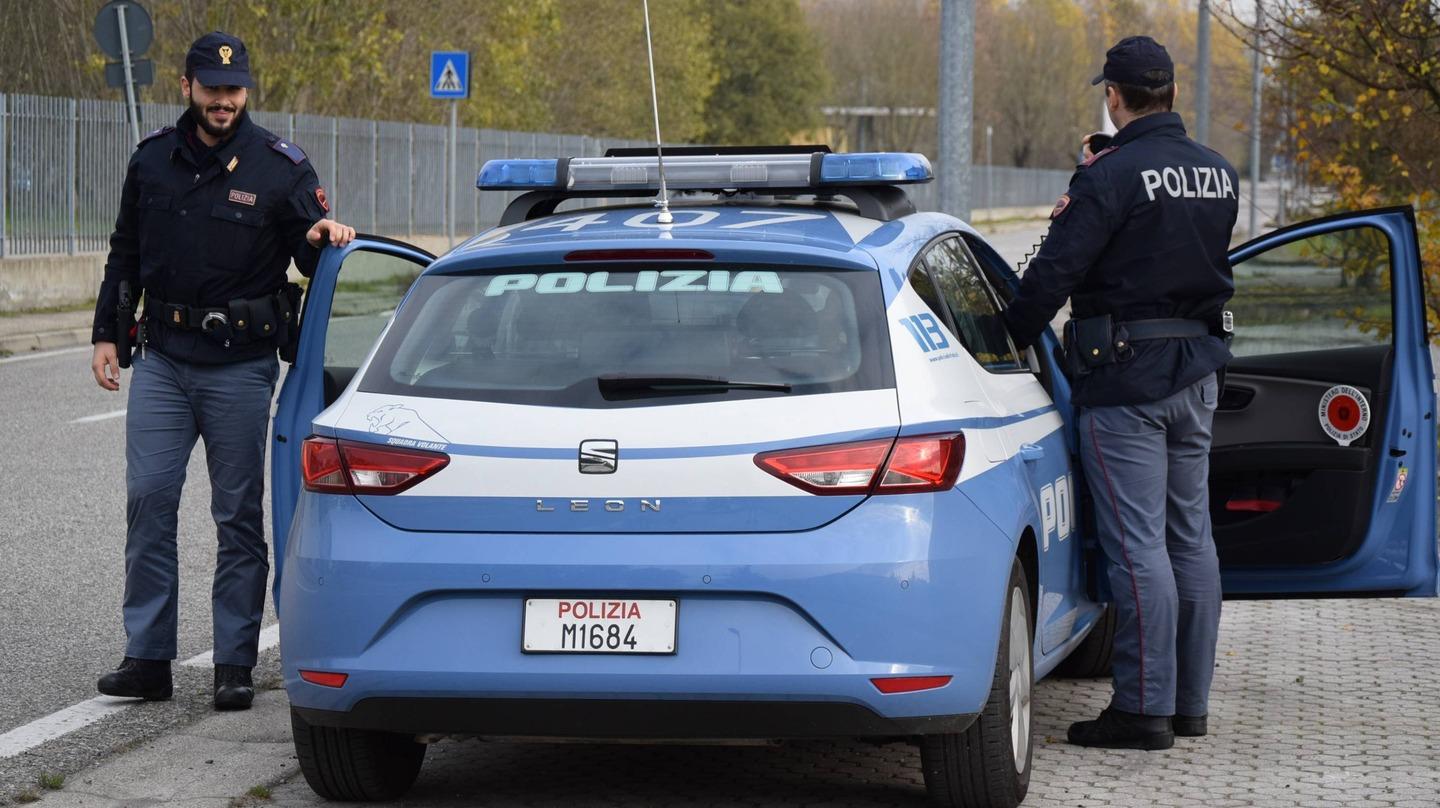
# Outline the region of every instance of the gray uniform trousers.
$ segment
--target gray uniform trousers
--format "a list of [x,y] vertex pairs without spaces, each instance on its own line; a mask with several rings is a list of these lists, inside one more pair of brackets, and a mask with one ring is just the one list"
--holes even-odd
[[195,364],[171,359],[151,349],[134,357],[126,424],[127,533],[123,617],[127,637],[126,656],[148,659],[174,659],[177,654],[178,573],[177,516],[187,463],[198,437],[204,439],[212,491],[211,512],[216,524],[219,548],[212,592],[214,664],[255,665],[269,565],[263,522],[264,464],[270,407],[279,370],[276,355],[222,365]]
[[1120,710],[1151,715],[1207,715],[1221,608],[1221,584],[1209,513],[1208,476],[1212,421],[1219,389],[1213,374],[1164,399],[1145,404],[1083,408],[1079,421],[1083,466],[1092,494],[1100,544],[1106,557],[1114,607],[1118,617],[1113,657],[1114,694],[1111,705]]

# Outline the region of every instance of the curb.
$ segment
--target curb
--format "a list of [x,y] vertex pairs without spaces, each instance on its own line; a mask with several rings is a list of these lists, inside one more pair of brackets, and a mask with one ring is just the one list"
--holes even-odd
[[90,344],[91,328],[83,327],[34,333],[25,333],[0,336],[0,354],[18,354],[86,345]]

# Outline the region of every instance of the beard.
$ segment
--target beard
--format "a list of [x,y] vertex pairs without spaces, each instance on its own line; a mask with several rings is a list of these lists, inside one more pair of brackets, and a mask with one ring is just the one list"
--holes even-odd
[[[207,105],[201,105],[191,98],[189,107],[193,119],[202,130],[209,135],[216,138],[223,138],[233,134],[244,111],[244,105],[237,106],[222,102],[213,102]],[[216,123],[209,119],[208,114],[221,110],[230,111],[229,120],[223,124]]]

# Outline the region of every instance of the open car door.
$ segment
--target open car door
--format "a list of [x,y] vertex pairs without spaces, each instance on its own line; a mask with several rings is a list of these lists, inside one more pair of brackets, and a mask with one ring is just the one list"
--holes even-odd
[[1437,594],[1435,386],[1427,336],[1424,288],[1413,209],[1406,207],[1343,214],[1293,225],[1248,242],[1231,252],[1236,290],[1230,306],[1235,318],[1234,355],[1214,420],[1210,478],[1211,512],[1226,597],[1285,595],[1348,596],[1433,596]]
[[361,235],[343,249],[325,248],[306,293],[296,361],[286,374],[277,403],[272,432],[271,475],[272,519],[275,564],[274,593],[279,592],[288,533],[301,485],[301,445],[310,432],[313,419],[340,396],[371,351],[416,277],[436,258],[418,247],[377,236]]

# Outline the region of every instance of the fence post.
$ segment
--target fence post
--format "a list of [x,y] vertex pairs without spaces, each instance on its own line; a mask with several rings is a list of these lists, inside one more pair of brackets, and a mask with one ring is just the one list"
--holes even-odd
[[335,218],[335,212],[334,207],[338,207],[345,191],[340,186],[340,172],[338,156],[338,117],[332,117],[331,124],[331,143],[330,154],[336,204],[332,207],[331,218]]
[[[482,129],[475,128],[475,158],[472,164],[478,185],[478,172],[482,166],[481,159],[481,151]],[[481,226],[481,206],[478,188],[472,188],[470,192],[475,194],[475,202],[473,206],[474,216],[474,226],[471,234],[479,233]]]
[[68,100],[67,106],[69,127],[66,158],[67,162],[66,175],[68,254],[73,255],[77,253],[77,177],[78,119],[78,101],[72,98]]
[[8,219],[8,203],[9,190],[7,168],[8,170],[8,146],[7,133],[8,115],[7,96],[0,92],[0,258],[4,258],[7,253],[7,246],[6,242]]
[[407,237],[414,237],[414,195],[415,173],[414,148],[414,124],[410,122],[407,126],[407,178]]
[[380,233],[380,121],[370,121],[370,232]]

